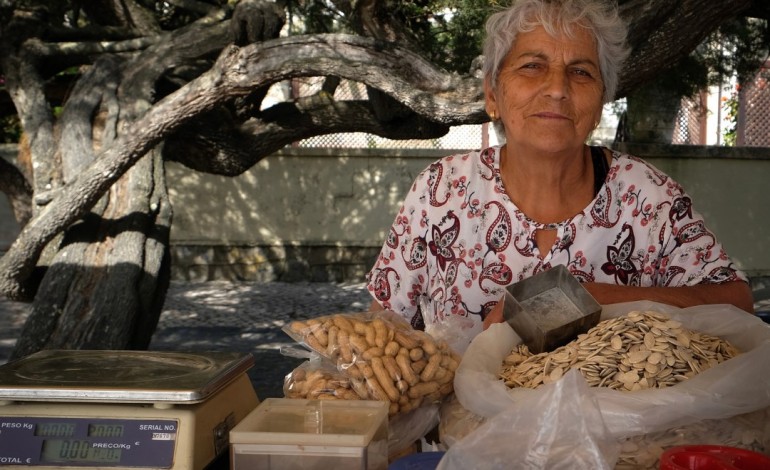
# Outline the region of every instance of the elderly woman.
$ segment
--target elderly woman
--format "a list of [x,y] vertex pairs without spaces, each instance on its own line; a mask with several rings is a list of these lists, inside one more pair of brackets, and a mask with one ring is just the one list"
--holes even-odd
[[404,201],[369,277],[368,287],[375,299],[371,308],[392,310],[406,317],[416,328],[460,316],[475,324],[501,321],[501,300],[506,286],[558,265],[565,265],[600,304],[648,299],[681,307],[725,302],[752,312],[752,299],[745,275],[735,267],[680,185],[653,166],[632,156],[585,144],[588,137],[599,123],[603,105],[614,98],[620,69],[628,53],[625,46],[626,28],[613,7],[598,0],[520,0],[488,19],[484,64],[486,112],[505,134],[505,145],[439,159],[418,176]]

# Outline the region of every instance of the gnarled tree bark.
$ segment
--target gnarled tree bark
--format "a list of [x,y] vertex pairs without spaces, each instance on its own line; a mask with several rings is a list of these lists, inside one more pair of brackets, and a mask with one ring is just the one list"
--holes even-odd
[[[39,0],[39,8],[25,9],[14,3],[0,5],[0,63],[8,92],[27,136],[30,159],[25,184],[18,181],[25,172],[0,165],[0,189],[31,207],[32,216],[0,262],[0,293],[14,299],[33,301],[33,310],[14,352],[16,358],[44,348],[143,348],[148,345],[163,302],[168,276],[168,238],[173,213],[166,194],[163,160],[176,160],[198,171],[236,176],[287,144],[315,135],[342,132],[367,132],[390,138],[438,138],[452,126],[486,122],[480,78],[474,69],[464,75],[452,74],[423,59],[411,34],[386,13],[384,0],[334,1],[357,20],[356,35],[323,34],[276,38],[285,18],[279,4],[264,0],[240,0],[233,11],[221,1],[174,0],[166,3],[196,12],[198,19],[174,31],[164,31],[139,1],[52,2],[51,16],[46,16],[46,0]],[[724,20],[748,11],[767,12],[757,1],[685,0],[620,0],[621,13],[630,20],[633,55],[622,75],[618,95],[622,97],[686,54]],[[328,77],[327,87],[318,94],[261,108],[267,88],[284,80],[310,76]],[[78,66],[77,82],[62,99],[62,114],[55,116],[46,90],[52,76]],[[337,102],[332,93],[340,78],[363,83],[370,89],[368,100]],[[61,10],[80,6],[91,22],[87,27],[75,28],[50,23],[49,18],[60,18]]]

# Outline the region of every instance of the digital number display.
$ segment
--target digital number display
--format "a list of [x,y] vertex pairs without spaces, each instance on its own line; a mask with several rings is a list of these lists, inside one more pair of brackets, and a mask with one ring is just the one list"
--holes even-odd
[[73,437],[75,430],[75,423],[59,422],[50,422],[48,423],[41,423],[36,425],[34,432],[34,436],[45,437]]
[[88,429],[88,436],[91,437],[111,438],[114,437],[123,437],[124,433],[124,425],[118,424],[107,423],[105,424],[89,424]]
[[87,440],[69,439],[59,439],[55,440],[47,440],[43,442],[41,457],[41,462],[60,463],[69,462],[100,463],[115,463],[120,462],[122,449],[110,448],[94,447],[92,442]]

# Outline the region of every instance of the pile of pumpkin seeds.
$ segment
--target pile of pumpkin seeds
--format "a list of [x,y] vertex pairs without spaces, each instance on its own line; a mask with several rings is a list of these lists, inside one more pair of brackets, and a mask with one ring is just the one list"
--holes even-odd
[[739,354],[738,350],[727,342],[717,337],[689,330],[664,313],[652,311],[633,311],[624,316],[604,320],[571,342],[550,352],[532,354],[525,345],[517,345],[504,360],[499,376],[509,388],[534,388],[557,380],[570,369],[578,369],[591,387],[604,387],[624,391],[634,391],[652,388],[662,388],[674,385]]

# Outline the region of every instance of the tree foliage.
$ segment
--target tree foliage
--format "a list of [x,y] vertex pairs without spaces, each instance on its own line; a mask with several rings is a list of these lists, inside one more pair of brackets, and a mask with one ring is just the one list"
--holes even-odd
[[[23,131],[17,165],[0,166],[0,187],[18,206],[30,209],[19,216],[25,228],[0,261],[0,292],[10,298],[33,301],[33,311],[17,345],[16,356],[51,347],[146,348],[161,309],[168,277],[168,237],[172,216],[162,164],[171,159],[198,171],[237,176],[276,150],[306,137],[337,132],[367,132],[394,139],[437,138],[453,125],[485,123],[478,55],[484,17],[499,4],[477,0],[231,0],[0,0],[0,62],[6,94],[0,94],[0,117],[17,116]],[[618,96],[625,95],[691,53],[711,33],[727,21],[748,14],[768,18],[770,13],[760,0],[682,0],[620,0],[621,14],[630,21],[633,56],[622,75]],[[269,105],[263,100],[271,86],[304,77],[323,77],[326,83],[318,93]],[[342,79],[363,83],[367,88],[366,99],[339,101],[333,94]]]

